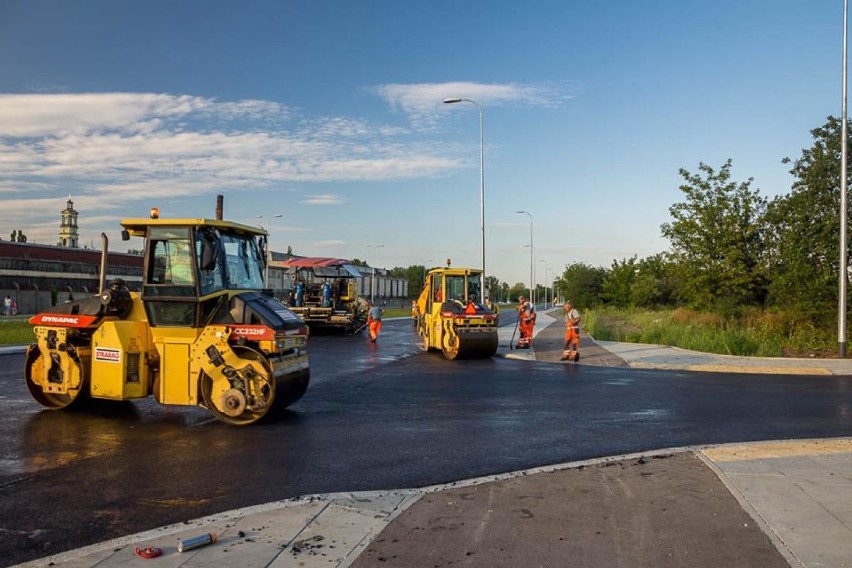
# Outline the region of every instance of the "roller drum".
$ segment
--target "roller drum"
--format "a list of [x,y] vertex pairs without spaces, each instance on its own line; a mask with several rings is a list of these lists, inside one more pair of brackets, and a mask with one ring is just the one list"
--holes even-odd
[[445,338],[444,344],[442,350],[445,357],[450,360],[461,359],[467,359],[490,358],[496,353],[498,345],[498,336],[496,330],[481,331],[457,330],[453,336]]

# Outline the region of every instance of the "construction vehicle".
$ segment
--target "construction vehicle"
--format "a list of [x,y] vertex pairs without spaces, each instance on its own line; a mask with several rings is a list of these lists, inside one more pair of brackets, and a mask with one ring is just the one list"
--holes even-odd
[[226,424],[246,425],[272,415],[303,397],[309,383],[309,363],[306,348],[308,330],[303,321],[264,290],[263,270],[266,257],[266,230],[221,220],[221,207],[217,207],[217,219],[161,219],[154,208],[150,219],[122,219],[122,238],[145,237],[143,280],[140,292],[131,292],[121,279],[106,283],[107,237],[103,234],[99,295],[60,304],[30,318],[37,339],[27,350],[25,368],[26,385],[34,398],[45,407],[56,409],[77,406],[91,398],[122,401],[152,396],[163,405],[200,405]]
[[432,268],[427,272],[424,288],[416,304],[417,328],[425,350],[440,350],[446,359],[453,360],[460,358],[487,358],[495,355],[498,344],[497,316],[481,302],[480,283],[481,270],[466,268],[448,268]]
[[294,286],[287,301],[291,310],[306,322],[312,331],[322,330],[341,331],[352,333],[362,329],[367,320],[368,305],[366,301],[357,294],[356,279],[361,277],[361,273],[346,259],[315,257],[290,258],[282,264]]

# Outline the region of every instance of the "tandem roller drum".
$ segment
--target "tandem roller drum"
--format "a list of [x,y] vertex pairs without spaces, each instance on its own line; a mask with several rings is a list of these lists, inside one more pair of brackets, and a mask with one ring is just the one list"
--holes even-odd
[[496,331],[464,331],[460,330],[455,334],[446,336],[442,346],[442,352],[447,360],[464,359],[490,358],[496,353],[498,346],[498,335]]

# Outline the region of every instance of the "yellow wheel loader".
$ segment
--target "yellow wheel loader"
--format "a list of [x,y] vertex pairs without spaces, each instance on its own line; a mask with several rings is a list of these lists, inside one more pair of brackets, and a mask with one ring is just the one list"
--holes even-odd
[[481,270],[465,268],[432,268],[426,275],[425,287],[416,303],[416,314],[418,330],[425,350],[440,350],[448,361],[460,358],[487,358],[495,355],[498,345],[497,316],[482,303],[480,288]]
[[303,321],[263,289],[267,233],[262,229],[222,220],[219,208],[216,219],[161,219],[154,208],[150,219],[122,219],[122,236],[126,241],[132,236],[145,238],[144,265],[141,292],[131,292],[121,279],[106,284],[107,237],[103,235],[99,295],[60,304],[30,318],[37,339],[27,350],[24,376],[30,393],[40,404],[53,409],[72,407],[91,397],[121,401],[152,396],[163,405],[199,405],[208,408],[220,421],[235,425],[248,425],[301,399],[309,383],[309,365],[306,347],[308,330]]

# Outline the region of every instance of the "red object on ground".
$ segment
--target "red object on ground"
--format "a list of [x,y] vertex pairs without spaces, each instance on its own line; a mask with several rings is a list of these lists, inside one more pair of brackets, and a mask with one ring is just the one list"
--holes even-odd
[[135,554],[145,559],[150,559],[158,557],[162,555],[162,550],[159,548],[149,546],[142,549],[136,546]]

